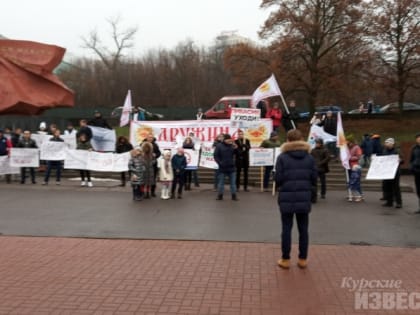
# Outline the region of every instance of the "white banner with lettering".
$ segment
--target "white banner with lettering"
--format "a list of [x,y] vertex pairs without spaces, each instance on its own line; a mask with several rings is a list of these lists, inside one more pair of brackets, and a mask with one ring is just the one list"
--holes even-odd
[[130,152],[123,153],[119,154],[113,153],[106,153],[96,152],[84,150],[66,150],[66,158],[64,161],[64,169],[90,170],[94,171],[115,172],[123,172],[128,171],[128,165],[130,158]]
[[214,148],[211,142],[205,142],[207,143],[203,143],[201,149],[201,153],[199,165],[202,167],[213,169],[218,169],[218,165],[215,160],[214,157]]
[[244,128],[253,127],[260,119],[260,114],[261,110],[256,108],[232,108],[230,120],[231,120],[231,127],[236,128]]
[[[130,142],[135,146],[141,143],[149,133],[153,134],[158,142],[176,142],[178,136],[185,137],[192,133],[195,135],[193,136],[202,142],[213,142],[220,133],[229,133],[233,138],[237,137],[238,129],[230,127],[230,120],[183,120],[181,121],[132,121],[130,127]],[[245,138],[249,139],[252,147],[258,147],[262,141],[268,139],[272,129],[272,123],[271,119],[261,119],[252,127],[244,129]]]
[[18,167],[14,167],[10,166],[10,159],[7,155],[5,156],[0,156],[0,175],[11,174],[18,174],[20,173],[20,169]]
[[112,130],[105,128],[89,126],[89,127],[92,131],[92,135],[91,144],[95,151],[107,152],[111,152],[115,151],[116,139],[116,135],[115,130]]
[[40,154],[40,158],[41,160],[52,161],[61,161],[65,159],[66,157],[66,150],[67,146],[65,142],[49,141],[45,141],[47,142],[43,142],[41,147]]
[[190,149],[184,149],[184,154],[187,160],[187,169],[193,169],[193,170],[198,168],[199,160],[199,151],[194,150]]
[[379,180],[394,179],[396,174],[397,169],[399,165],[400,161],[399,155],[394,154],[392,155],[380,156],[372,155],[371,159],[371,163],[368,171],[366,177],[367,180]]
[[10,153],[10,166],[13,167],[39,167],[39,149],[31,148],[11,148]]
[[250,166],[271,166],[273,165],[274,155],[274,149],[268,148],[251,148],[249,152],[250,163]]
[[77,150],[69,149],[67,150],[66,151],[66,157],[64,161],[64,169],[68,169],[83,170],[87,169],[87,162],[89,154],[89,151],[85,150]]

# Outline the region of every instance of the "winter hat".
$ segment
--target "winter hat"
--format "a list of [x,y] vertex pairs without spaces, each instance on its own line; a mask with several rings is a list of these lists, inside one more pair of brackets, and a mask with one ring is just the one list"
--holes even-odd
[[395,143],[395,142],[394,138],[389,138],[385,140],[385,144],[387,144],[394,145]]
[[39,126],[39,129],[46,129],[47,127],[46,122],[41,122]]
[[277,132],[274,131],[270,133],[270,138],[272,138],[278,136]]

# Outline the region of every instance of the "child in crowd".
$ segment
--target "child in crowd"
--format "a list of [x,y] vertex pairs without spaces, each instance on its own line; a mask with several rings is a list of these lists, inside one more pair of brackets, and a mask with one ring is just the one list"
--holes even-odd
[[182,148],[178,148],[177,150],[177,154],[175,154],[172,158],[171,162],[174,175],[174,177],[171,190],[171,199],[175,199],[175,191],[178,183],[178,199],[182,199],[182,192],[184,183],[185,169],[187,165],[187,161],[185,156],[184,153],[184,149]]
[[159,179],[162,185],[161,195],[161,199],[165,199],[165,200],[170,198],[169,193],[169,189],[170,185],[174,178],[172,166],[171,161],[171,151],[169,150],[165,150],[163,154],[163,157],[158,160],[159,175]]
[[137,147],[131,151],[131,156],[128,167],[131,174],[131,182],[133,193],[133,201],[140,201],[143,199],[144,183],[144,160],[142,151],[140,147]]
[[[152,186],[155,186],[155,169],[156,159],[154,153],[153,146],[151,142],[146,141],[142,143],[141,147],[143,159],[143,178],[144,184],[145,200],[150,198]],[[153,190],[152,195],[154,198]]]
[[[86,135],[86,134],[83,133],[79,135],[76,149],[79,150],[83,150],[92,151],[92,146]],[[85,186],[92,187],[93,185],[91,179],[91,174],[89,170],[80,170],[81,182],[81,186]]]
[[359,202],[363,200],[361,192],[361,169],[360,165],[357,164],[353,165],[352,170],[350,174],[349,185],[349,196],[348,201],[352,201]]

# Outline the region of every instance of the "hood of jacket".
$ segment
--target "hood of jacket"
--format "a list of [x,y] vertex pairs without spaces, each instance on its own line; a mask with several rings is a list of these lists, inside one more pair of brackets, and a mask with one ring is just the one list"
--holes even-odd
[[311,149],[310,144],[305,141],[294,141],[290,142],[287,142],[283,144],[280,148],[281,152],[290,154],[292,157],[297,158],[303,158],[308,154],[310,153]]

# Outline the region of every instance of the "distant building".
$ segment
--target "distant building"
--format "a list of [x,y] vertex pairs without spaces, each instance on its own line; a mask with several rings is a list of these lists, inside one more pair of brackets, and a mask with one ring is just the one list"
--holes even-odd
[[222,31],[215,39],[215,45],[218,50],[223,50],[229,47],[231,47],[240,44],[253,44],[253,42],[249,39],[245,37],[238,34],[237,35],[237,31]]

